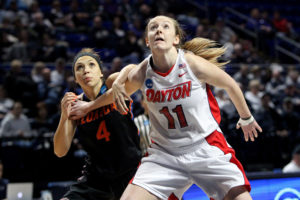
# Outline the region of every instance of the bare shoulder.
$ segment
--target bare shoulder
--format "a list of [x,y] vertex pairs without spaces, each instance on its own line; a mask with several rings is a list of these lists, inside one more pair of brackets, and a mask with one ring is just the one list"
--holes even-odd
[[185,58],[190,67],[190,68],[195,75],[198,79],[205,82],[210,81],[211,77],[214,78],[215,78],[216,75],[222,73],[219,71],[223,71],[221,69],[212,63],[205,59],[200,56],[193,54],[185,53]]
[[134,82],[142,82],[144,80],[147,66],[148,61],[147,60],[146,58],[145,60],[144,60],[133,69],[130,73],[128,77],[130,78],[128,79]]
[[186,60],[194,74],[198,77],[199,74],[200,76],[201,71],[204,70],[205,70],[206,66],[210,63],[205,59],[192,53],[185,53],[185,55],[184,55]]
[[189,65],[194,65],[195,63],[202,64],[202,63],[204,64],[209,61],[207,61],[207,60],[201,57],[194,54],[193,52],[188,51],[186,52],[185,52],[184,56]]

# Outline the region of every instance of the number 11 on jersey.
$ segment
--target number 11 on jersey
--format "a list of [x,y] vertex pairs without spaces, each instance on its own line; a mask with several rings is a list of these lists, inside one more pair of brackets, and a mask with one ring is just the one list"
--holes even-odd
[[[188,124],[185,117],[183,110],[182,105],[178,105],[171,111],[174,113],[176,113],[179,123],[181,128],[187,127],[188,125]],[[169,108],[166,106],[159,111],[159,112],[165,116],[167,118],[168,122],[168,129],[175,129],[175,122],[174,118],[169,111]]]

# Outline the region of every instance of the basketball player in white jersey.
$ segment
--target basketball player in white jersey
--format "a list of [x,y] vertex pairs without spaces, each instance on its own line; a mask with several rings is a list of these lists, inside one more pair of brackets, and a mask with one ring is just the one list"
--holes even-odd
[[[146,28],[146,43],[150,48],[152,54],[136,67],[124,68],[113,85],[113,91],[109,91],[106,96],[89,103],[74,105],[71,111],[71,118],[85,113],[89,110],[107,103],[112,100],[111,94],[115,95],[114,99],[121,112],[126,112],[127,108],[124,102],[124,98],[129,98],[129,94],[137,90],[141,89],[147,101],[151,126],[150,136],[153,142],[148,150],[148,156],[144,157],[140,166],[135,176],[123,194],[120,200],[149,200],[166,199],[170,200],[181,199],[184,192],[194,183],[198,185],[212,199],[220,200],[225,199],[246,200],[250,199],[250,185],[242,166],[235,156],[235,152],[226,141],[219,127],[220,119],[220,112],[217,104],[210,90],[209,85],[217,86],[226,90],[240,115],[240,119],[237,124],[237,128],[242,128],[246,142],[258,136],[257,131],[262,131],[250,113],[242,93],[236,82],[220,68],[224,63],[218,63],[216,59],[226,51],[222,48],[214,48],[215,43],[209,40],[197,38],[181,45],[183,33],[176,20],[163,16],[157,16],[149,21]],[[193,52],[187,54],[183,49]],[[126,81],[126,92],[124,87]]]

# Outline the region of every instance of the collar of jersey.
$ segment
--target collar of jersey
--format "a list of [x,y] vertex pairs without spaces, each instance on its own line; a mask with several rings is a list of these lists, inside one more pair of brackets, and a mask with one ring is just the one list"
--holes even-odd
[[[101,88],[97,96],[98,97],[105,93],[107,90],[108,89],[106,85],[104,83],[101,87]],[[83,101],[90,101],[90,98],[89,100],[85,94],[83,94]]]

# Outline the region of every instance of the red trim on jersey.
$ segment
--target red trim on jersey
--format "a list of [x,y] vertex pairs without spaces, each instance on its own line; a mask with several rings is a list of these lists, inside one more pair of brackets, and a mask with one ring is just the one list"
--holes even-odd
[[[128,184],[132,184],[133,180],[135,176],[135,174],[131,179]],[[138,169],[140,167],[141,163],[142,162],[140,162],[137,168]]]
[[154,144],[158,144],[153,140],[151,138],[151,143]]
[[164,72],[160,72],[154,69],[153,68],[152,66],[153,71],[159,75],[163,76],[164,77],[165,77],[171,72],[175,65],[175,63],[168,71],[163,73]]
[[234,164],[239,168],[243,175],[245,183],[244,185],[249,192],[251,191],[251,187],[249,182],[245,174],[245,172],[242,165],[237,158],[236,158],[234,149],[228,146],[225,138],[224,135],[216,130],[208,136],[207,135],[206,140],[210,145],[218,147],[218,148],[226,154],[231,153],[232,157],[231,156],[230,162]]
[[219,125],[221,121],[221,116],[219,107],[217,102],[215,98],[210,89],[210,87],[207,83],[206,85],[206,88],[208,99],[209,104],[211,112],[214,118]]
[[168,200],[179,200],[178,197],[177,198],[173,192],[169,197]]
[[216,199],[210,198],[210,200],[214,200]]

